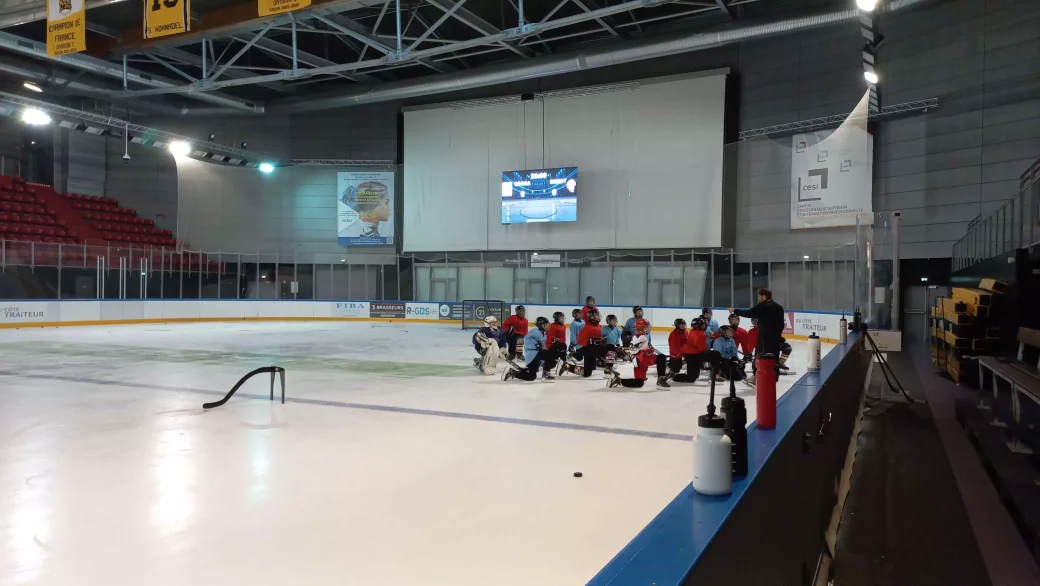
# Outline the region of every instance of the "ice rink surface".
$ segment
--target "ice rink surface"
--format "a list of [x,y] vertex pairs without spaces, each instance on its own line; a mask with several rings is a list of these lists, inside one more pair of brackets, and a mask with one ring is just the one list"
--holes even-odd
[[[552,384],[502,381],[475,371],[470,336],[455,325],[349,322],[295,322],[112,326],[3,330],[0,344],[0,584],[151,586],[195,584],[304,585],[573,585],[586,583],[691,481],[691,438],[708,399],[707,381],[657,392],[652,376],[644,390],[607,389],[600,372],[587,379],[566,376]],[[268,402],[269,375],[252,378],[225,406],[205,412],[200,405],[221,397],[249,370],[272,364],[287,369],[287,404]],[[805,371],[806,343],[793,341],[792,369]],[[737,388],[754,420],[754,392],[740,384]],[[780,394],[800,377],[781,377]]]

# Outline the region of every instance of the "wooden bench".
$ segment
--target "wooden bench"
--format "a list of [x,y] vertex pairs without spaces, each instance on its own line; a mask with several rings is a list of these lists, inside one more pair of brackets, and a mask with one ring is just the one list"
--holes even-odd
[[[1025,359],[1028,347],[1040,350],[1040,331],[1026,328],[1019,328],[1018,332],[1019,350],[1016,359],[1012,360],[997,357],[983,356],[978,358],[980,389],[984,389],[986,369],[992,373],[994,403],[998,397],[998,388],[997,379],[1006,381],[1011,389],[1011,402],[1013,422],[1017,425],[1021,423],[1021,407],[1020,396],[1024,395],[1035,403],[1040,404],[1040,362]],[[1020,451],[1025,451],[1024,447],[1017,445],[1011,448]],[[1000,424],[995,418],[994,423]]]

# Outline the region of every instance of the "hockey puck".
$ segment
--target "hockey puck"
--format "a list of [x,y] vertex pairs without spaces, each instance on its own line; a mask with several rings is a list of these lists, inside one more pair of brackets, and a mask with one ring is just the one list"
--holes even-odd
[[577,478],[581,478],[583,475],[583,473],[581,472],[575,472],[574,471],[573,476]]

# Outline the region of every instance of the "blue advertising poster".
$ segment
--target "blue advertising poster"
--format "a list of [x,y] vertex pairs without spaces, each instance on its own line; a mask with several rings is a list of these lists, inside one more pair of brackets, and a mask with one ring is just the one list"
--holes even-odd
[[337,211],[338,227],[337,236],[338,244],[342,246],[379,246],[394,245],[394,172],[338,172],[337,177]]

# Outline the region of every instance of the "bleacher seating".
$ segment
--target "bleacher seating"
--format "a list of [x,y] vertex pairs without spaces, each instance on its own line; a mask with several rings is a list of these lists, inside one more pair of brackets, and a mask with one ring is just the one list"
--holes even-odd
[[35,242],[60,243],[72,244],[77,242],[75,236],[68,233],[65,221],[57,217],[55,210],[45,204],[34,186],[27,186],[20,180],[0,185],[0,238],[5,239]]
[[71,208],[78,211],[82,218],[90,222],[90,227],[99,233],[106,242],[138,244],[168,247],[175,247],[171,231],[156,227],[151,219],[140,218],[136,217],[136,210],[119,207],[115,198],[100,196],[93,196],[71,193],[66,193],[61,196],[67,200]]
[[[151,219],[138,218],[136,210],[120,207],[116,198],[72,193],[57,194],[49,185],[32,184],[19,177],[0,176],[0,239],[22,242],[99,245],[106,244],[123,244],[175,249],[176,242],[171,231],[155,226]],[[82,235],[72,228],[73,224],[84,230]]]

